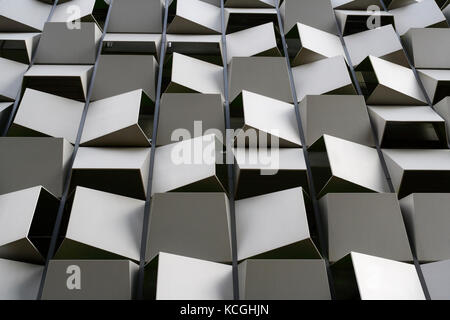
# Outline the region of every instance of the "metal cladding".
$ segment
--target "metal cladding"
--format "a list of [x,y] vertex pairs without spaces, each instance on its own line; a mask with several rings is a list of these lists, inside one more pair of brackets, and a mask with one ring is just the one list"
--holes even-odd
[[424,300],[425,296],[414,265],[397,261],[354,252],[351,252],[345,257],[331,266],[332,272],[337,284],[335,288],[338,299],[384,300]]
[[450,263],[450,260],[445,260],[421,265],[424,276],[430,295],[433,300],[450,300],[449,282],[450,284],[450,276],[448,272],[448,268]]
[[5,300],[33,300],[37,298],[40,282],[42,277],[44,266],[5,259],[0,259],[0,264],[2,275],[0,291],[0,299]]
[[160,251],[212,261],[228,263],[232,260],[231,245],[230,214],[226,193],[180,192],[154,193],[152,204],[147,248],[146,261],[151,261]]
[[374,146],[375,144],[370,125],[370,120],[366,110],[364,98],[356,95],[308,95],[300,102],[299,106],[306,143],[308,147],[312,145],[325,134],[333,136],[369,146]]
[[40,186],[30,188],[0,195],[0,205],[1,211],[0,218],[0,222],[5,231],[1,233],[0,242],[0,257],[24,262],[37,263],[42,263],[45,259],[44,257],[47,251],[52,228],[56,215],[59,203],[57,198]]
[[[327,283],[325,261],[320,259],[306,259],[286,260],[280,259],[262,260],[248,259],[238,265],[239,279],[239,291],[242,300],[331,300],[330,290]],[[260,281],[261,277],[267,281]]]
[[61,197],[64,185],[66,181],[67,167],[71,154],[73,150],[73,146],[64,138],[37,137],[0,137],[0,148],[2,156],[0,159],[0,173],[2,177],[0,181],[0,193],[3,194],[21,190],[40,185],[56,196]]
[[307,64],[311,62],[340,55],[343,56],[345,55],[341,44],[340,39],[337,35],[329,33],[301,23],[298,23],[286,36],[286,40],[288,45],[289,55],[291,57],[293,66],[297,66],[303,64]]
[[354,68],[358,65],[370,55],[375,56],[402,66],[409,67],[409,66],[405,52],[392,24],[389,24],[378,28],[360,32],[343,37],[349,53]]
[[415,245],[417,254],[417,259],[421,262],[430,262],[446,260],[450,259],[450,252],[448,248],[445,244],[449,235],[445,231],[450,223],[446,209],[450,199],[450,195],[443,193],[414,193],[400,200],[400,205],[403,210],[407,228]]
[[413,259],[398,200],[394,193],[329,193],[320,200],[322,218],[326,223],[328,252],[330,262],[338,261],[352,251],[374,255],[400,261],[411,262]]
[[[108,258],[112,259],[122,257],[134,261],[139,261],[139,242],[142,232],[142,227],[139,223],[143,216],[144,201],[81,187],[77,187],[74,193],[70,213],[66,214],[66,223],[62,231],[64,238],[59,246],[55,255],[55,259],[77,259]],[[90,220],[89,227],[83,224],[86,219]],[[96,208],[89,207],[95,202]]]
[[389,191],[389,187],[376,149],[346,140],[325,134],[309,148],[311,154],[311,168],[313,172],[314,183],[317,186],[318,198],[328,193],[345,192],[367,192],[367,191],[384,193]]
[[349,95],[356,94],[356,92],[349,73],[347,64],[345,60],[342,56],[334,56],[336,57],[329,58],[298,66],[292,69],[298,103],[308,95],[334,94]]
[[231,300],[233,296],[232,268],[230,265],[214,262],[162,252],[160,252],[151,262],[146,265],[145,272],[145,296],[147,299],[168,300]]
[[407,300],[450,300],[450,1],[417,0],[0,0],[0,299],[49,300]]
[[[129,260],[53,260],[49,261],[49,273],[43,289],[42,300],[128,300],[134,298],[136,279],[139,268],[137,264]],[[82,280],[78,282],[75,277],[80,273],[82,269],[83,275]],[[67,279],[68,275],[73,278]],[[78,291],[76,288],[82,288]]]

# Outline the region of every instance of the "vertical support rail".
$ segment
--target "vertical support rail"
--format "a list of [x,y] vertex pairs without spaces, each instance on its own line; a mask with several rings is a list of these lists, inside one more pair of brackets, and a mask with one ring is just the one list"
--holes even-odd
[[298,129],[302,145],[303,155],[304,155],[307,172],[308,182],[308,186],[313,208],[319,244],[318,245],[321,255],[325,261],[330,291],[332,299],[335,299],[335,295],[334,284],[327,253],[326,250],[326,239],[319,208],[318,201],[312,174],[308,151],[306,145],[306,141],[300,114],[294,80],[290,62],[283,24],[279,7],[279,0],[277,0],[276,3],[277,18],[284,54],[286,60],[290,84],[297,122]]
[[144,211],[143,228],[141,242],[140,261],[136,297],[139,300],[143,300],[144,286],[145,256],[146,252],[149,227],[150,211],[152,196],[153,168],[154,170],[156,142],[159,118],[162,86],[163,70],[166,51],[166,40],[168,16],[169,1],[165,0],[164,14],[160,54],[157,87],[156,92],[155,111],[154,116],[152,138],[149,173],[147,184],[147,191]]
[[[2,132],[0,136],[6,136],[10,127],[11,126],[13,122],[19,106],[19,103],[22,97],[22,88],[20,88],[13,105],[12,109],[5,127]],[[46,23],[50,21],[59,0],[55,0],[53,4],[48,17],[46,21]],[[33,51],[30,63],[27,69],[27,72],[34,64],[34,63],[37,51],[37,47],[36,50]]]
[[103,41],[107,31],[111,10],[114,0],[111,0],[106,18],[104,27],[97,51],[94,65],[87,93],[86,100],[83,110],[72,155],[71,156],[68,163],[65,175],[63,192],[51,238],[49,249],[46,259],[45,265],[38,293],[38,300],[42,298],[43,289],[48,269],[49,262],[55,253],[57,241],[62,221],[64,210],[67,200],[70,188],[70,179],[73,166],[80,144],[81,137],[83,132],[85,122],[90,103],[90,100],[92,93],[99,60],[101,53]]
[[[234,163],[228,163],[230,158],[227,153],[226,157],[227,163],[228,183],[228,187],[230,210],[231,241],[232,249],[232,262],[233,284],[233,294],[235,300],[239,300],[239,286],[238,271],[237,248],[236,228],[234,191],[235,185],[235,178]],[[221,24],[222,34],[221,38],[222,46],[223,73],[224,89],[224,98],[226,129],[227,132],[231,132],[229,92],[227,55],[226,32],[225,17],[224,0],[221,0]],[[233,140],[233,136],[227,133],[225,139],[226,152],[232,152]]]

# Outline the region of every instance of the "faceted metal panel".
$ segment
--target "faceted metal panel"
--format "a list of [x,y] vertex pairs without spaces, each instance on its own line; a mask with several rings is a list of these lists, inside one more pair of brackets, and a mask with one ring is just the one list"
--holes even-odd
[[384,149],[383,153],[385,157],[387,165],[395,190],[400,199],[412,193],[423,192],[450,192],[450,184],[447,178],[450,173],[450,150],[446,149]]
[[[279,146],[283,148],[294,147],[301,147],[301,142],[299,137],[297,124],[295,120],[295,110],[293,105],[245,90],[235,99],[235,105],[231,105],[233,115],[237,118],[235,122],[239,121],[243,123],[237,129],[242,131],[236,131],[234,139],[238,146],[243,146],[245,143],[243,139],[251,131],[257,131],[259,139],[259,133],[264,133],[268,141],[266,146],[271,146],[270,142],[275,136]],[[257,141],[260,146],[264,141]]]
[[102,50],[102,54],[150,54],[154,55],[158,61],[160,52],[161,42],[161,34],[140,34],[132,33],[134,34],[124,33],[107,33],[104,38]]
[[385,300],[425,300],[425,296],[422,288],[414,265],[391,260],[374,256],[353,252],[331,266],[331,269],[337,285],[335,288],[337,299]]
[[399,204],[395,194],[389,193],[329,193],[320,200],[322,219],[327,231],[327,239],[328,253],[330,262],[336,262],[352,251],[363,253],[400,261],[411,262],[413,258],[409,245],[406,230],[404,226]]
[[450,95],[450,70],[432,69],[425,70],[421,69],[418,72],[427,93],[433,104],[440,101],[446,97]]
[[50,22],[45,24],[44,28],[37,51],[35,63],[40,64],[91,64],[95,63],[95,57],[101,34],[100,28],[94,23],[83,23],[79,29],[68,29],[66,23],[62,22]]
[[[223,83],[223,68],[217,65],[177,53],[174,53],[172,57],[170,82],[166,86],[165,93],[192,93],[196,92],[204,94],[224,94]],[[204,79],[209,79],[208,81],[204,81]]]
[[285,33],[289,32],[292,28],[298,22],[308,25],[333,34],[338,34],[336,24],[333,15],[334,14],[329,0],[318,0],[313,2],[306,0],[284,0],[280,8],[284,23],[284,27]]
[[233,57],[267,56],[282,56],[277,46],[276,36],[273,23],[267,23],[265,24],[233,33],[227,35],[227,62],[230,63]]
[[[63,232],[64,238],[55,255],[55,259],[96,259],[117,259],[124,258],[138,262],[140,249],[139,244],[142,232],[142,227],[141,223],[145,204],[142,200],[134,199],[82,187],[76,188],[70,212],[67,216],[67,225]],[[90,220],[89,226],[83,225],[86,219]]]
[[45,259],[50,238],[59,203],[58,199],[51,194],[41,186],[34,187],[10,193],[0,195],[0,223],[4,229],[0,237],[0,257],[2,258],[33,263],[42,263]]
[[169,10],[173,12],[174,16],[169,23],[167,31],[170,34],[221,34],[221,11],[219,7],[199,0],[178,0],[171,3]]
[[42,300],[129,300],[133,298],[139,268],[137,264],[127,260],[51,260],[49,263],[49,269],[43,289]]
[[32,57],[35,52],[37,45],[39,42],[41,35],[40,33],[22,32],[14,32],[12,33],[0,33],[0,40],[3,44],[3,48],[0,52],[1,57],[9,59],[26,64],[31,62]]
[[84,102],[87,97],[87,92],[91,76],[94,67],[90,65],[33,65],[24,75],[23,87],[33,89]]
[[360,96],[352,95],[307,95],[301,102],[299,106],[307,146],[314,144],[323,134],[327,134],[369,146],[374,146],[375,144],[371,129],[370,121],[366,111],[364,99]]
[[411,58],[413,63],[416,68],[430,68],[434,69],[445,68],[450,68],[450,45],[447,40],[450,36],[450,28],[411,28],[402,38],[406,44],[407,51]]
[[2,75],[0,78],[0,101],[14,101],[19,90],[21,86],[22,80],[24,74],[27,70],[27,65],[22,63],[10,60],[0,57],[0,68],[2,71]]
[[152,298],[158,300],[231,300],[233,295],[232,280],[232,267],[229,265],[162,252],[160,252],[158,256],[146,265],[145,271],[146,281],[145,280],[147,298]]
[[449,242],[448,229],[450,222],[447,207],[450,202],[450,194],[440,193],[414,193],[400,200],[400,204],[404,215],[405,222],[414,243],[418,260],[422,262],[428,262],[446,260],[450,258],[450,252],[447,243]]
[[[336,19],[342,31],[344,36],[352,35],[369,30],[369,24],[368,22],[372,16],[372,11],[368,8],[360,11],[354,10],[335,10]],[[391,12],[380,11],[376,13],[379,18],[379,26],[391,25],[395,25],[395,21],[394,16]]]
[[2,137],[0,140],[0,152],[2,155],[0,158],[0,174],[3,178],[0,181],[0,194],[7,193],[36,186],[41,185],[53,194],[58,197],[62,195],[68,161],[71,155],[73,148],[68,141],[62,138],[30,137]]
[[231,102],[244,90],[264,95],[268,97],[287,102],[292,102],[292,97],[289,82],[288,72],[286,63],[283,58],[273,57],[236,57],[232,59],[229,68],[229,82],[230,94],[229,98]]
[[98,68],[92,93],[91,101],[95,101],[138,89],[142,89],[153,102],[155,100],[156,80],[158,65],[154,56],[148,55],[131,55],[126,54],[122,55],[101,55],[99,59]]
[[[237,251],[238,261],[244,260],[249,258],[264,259],[283,259],[319,259],[320,255],[311,237],[309,228],[307,215],[303,195],[303,190],[300,188],[294,188],[264,195],[235,201],[236,211],[236,223]],[[283,230],[282,234],[278,230]]]
[[308,149],[311,154],[311,167],[314,180],[319,198],[330,192],[378,192],[382,193],[389,192],[389,188],[376,150],[367,146],[325,134]]
[[370,55],[354,69],[361,74],[359,81],[366,99],[366,104],[381,105],[426,105],[426,100],[416,79],[412,70],[406,67]]
[[433,300],[450,300],[450,292],[449,288],[450,280],[450,275],[448,271],[450,264],[450,260],[438,261],[440,262],[429,263],[421,265],[424,276],[430,295]]
[[73,190],[77,186],[83,186],[134,198],[145,199],[147,187],[148,169],[150,158],[150,148],[113,148],[91,147],[83,147],[79,149],[72,168],[71,189]]
[[228,199],[224,193],[160,193],[153,195],[151,211],[150,227],[146,256],[146,261],[150,261],[161,252],[177,254],[205,260],[228,263],[232,260],[231,253],[231,236],[229,227],[230,217]]
[[[13,123],[8,133],[11,136],[40,136],[44,135],[64,138],[73,143],[75,142],[79,123],[81,119],[83,110],[84,104],[81,102],[36,90],[27,88],[24,93],[20,106]],[[51,115],[51,118],[40,116],[43,114]]]
[[224,9],[224,18],[226,27],[225,34],[231,33],[244,30],[252,27],[256,27],[263,24],[273,22],[271,23],[278,24],[277,11],[275,8],[228,8],[228,7]]
[[298,66],[292,69],[297,97],[298,102],[304,99],[305,96],[309,95],[332,94],[340,94],[347,95],[356,94],[353,84],[347,69],[347,65],[344,58],[341,56],[335,56],[335,57],[324,59],[304,65]]
[[[54,11],[53,15],[51,17],[50,22],[74,22],[79,20],[82,21],[95,21],[93,14],[94,8],[97,0],[70,0],[58,4]],[[74,6],[76,6],[77,10],[73,10]]]
[[108,27],[108,32],[115,33],[113,32],[122,33],[162,33],[163,1],[129,0],[117,0],[112,4],[110,20]]
[[[444,15],[437,4],[434,0],[422,0],[412,4],[391,10],[390,12],[394,15],[396,28],[400,35],[404,35],[411,28],[441,27],[449,27]],[[421,13],[426,12],[426,15]]]
[[288,44],[289,54],[292,59],[292,65],[296,66],[336,56],[344,56],[344,52],[340,40],[338,36],[309,26],[298,22],[297,25],[286,35]]
[[239,282],[240,296],[242,300],[330,300],[331,297],[328,285],[325,265],[324,260],[314,259],[316,260],[253,260],[249,259],[239,264],[238,268],[239,272]]
[[[175,93],[165,93],[162,97],[161,107],[157,137],[157,146],[164,145],[176,142],[178,137],[171,136],[176,129],[185,129],[189,131],[192,137],[196,137],[203,134],[204,131],[216,129],[223,135],[225,134],[225,127],[224,110],[221,95],[217,94]],[[202,132],[198,132],[194,123],[201,124]]]
[[304,156],[301,149],[297,148],[283,148],[275,151],[270,149],[254,148],[250,149],[242,148],[233,148],[233,152],[235,159],[235,198],[238,199],[246,198],[301,186],[306,193],[308,189],[307,170]]
[[368,106],[369,114],[372,120],[381,146],[389,148],[392,147],[404,147],[408,146],[413,147],[442,147],[446,146],[448,140],[446,134],[445,120],[438,115],[432,108],[423,106]]
[[391,24],[381,27],[346,36],[344,40],[348,49],[352,63],[354,67],[358,65],[369,55],[375,56],[394,63],[407,67],[409,67],[409,64],[405,53],[404,53],[402,45],[397,35],[393,26]]
[[[187,192],[222,192],[227,190],[227,173],[225,167],[222,142],[217,139],[215,134],[203,136],[163,146],[156,148],[155,155],[155,162],[154,175],[152,183],[152,193],[160,193],[172,191]],[[196,152],[197,158],[189,157]]]
[[37,300],[38,294],[39,286],[43,272],[44,266],[26,263],[3,259],[0,259],[0,300]]
[[25,0],[21,1],[9,0],[0,2],[0,22],[1,30],[5,32],[32,32],[41,31],[50,12],[51,6],[42,2],[34,0]]
[[210,58],[215,63],[222,65],[222,60],[218,57],[221,55],[222,51],[221,35],[200,35],[178,34],[167,34],[166,49],[168,54],[171,54],[175,52],[208,61]]

